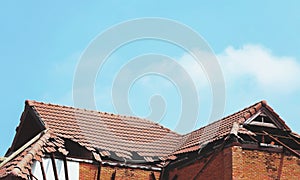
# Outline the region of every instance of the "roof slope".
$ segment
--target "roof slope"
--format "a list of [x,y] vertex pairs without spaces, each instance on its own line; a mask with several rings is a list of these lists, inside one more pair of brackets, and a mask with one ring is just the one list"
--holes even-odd
[[[272,113],[284,127],[286,130],[290,130],[288,126],[285,123],[273,109],[269,106],[268,106],[266,101],[261,101],[254,104],[244,109],[233,114],[223,118],[208,125],[194,131],[183,136],[182,141],[182,145],[174,154],[184,153],[198,150],[204,145],[208,143],[222,138],[230,133],[233,127],[233,123],[237,123],[241,125],[247,120],[254,115],[260,111],[263,107]],[[253,134],[252,132],[240,126],[237,133],[248,134]]]
[[[120,157],[129,160],[149,160],[149,157],[162,158],[174,153],[179,153],[193,151],[199,149],[201,145],[217,140],[229,134],[235,122],[242,124],[248,119],[262,109],[263,107],[269,111],[289,130],[282,119],[275,113],[271,107],[267,105],[266,101],[261,101],[233,114],[223,118],[199,129],[185,135],[180,135],[158,124],[147,120],[134,117],[123,116],[112,114],[69,107],[65,106],[56,105],[33,101],[26,101],[26,103],[34,109],[40,118],[45,124],[46,128],[52,129],[58,136],[70,139],[92,151],[99,151],[100,155],[110,155],[114,152],[116,157]],[[238,132],[252,134],[247,129],[240,127]]]
[[27,101],[25,102],[35,110],[42,121],[44,122],[47,129],[52,129],[57,136],[70,139],[92,151],[98,151],[103,154],[109,154],[114,153],[118,157],[124,158],[128,160],[140,160],[145,161],[144,158],[151,157],[164,157],[170,154],[177,149],[178,143],[182,136],[156,123],[147,120],[134,117],[123,116],[75,108],[32,101]]
[[[155,160],[164,159],[168,156],[173,159],[174,155],[200,150],[199,149],[204,145],[222,138],[230,134],[234,128],[238,125],[237,132],[241,134],[256,135],[242,126],[244,122],[263,110],[266,110],[272,114],[285,130],[290,132],[289,128],[284,122],[265,101],[261,101],[233,114],[212,123],[185,135],[180,135],[165,128],[156,123],[141,118],[123,116],[57,105],[49,104],[33,101],[26,101],[26,107],[30,107],[35,113],[38,118],[44,123],[46,130],[40,133],[36,140],[21,148],[20,152],[14,152],[8,157],[7,162],[3,163],[0,169],[0,179],[4,177],[15,176],[25,178],[30,174],[31,165],[34,160],[40,160],[46,153],[59,152],[65,155],[69,152],[64,146],[64,139],[68,139],[76,142],[87,149],[92,152],[97,161],[100,157],[121,158],[117,160],[124,160],[138,163],[151,162]],[[299,136],[295,133],[294,136]]]

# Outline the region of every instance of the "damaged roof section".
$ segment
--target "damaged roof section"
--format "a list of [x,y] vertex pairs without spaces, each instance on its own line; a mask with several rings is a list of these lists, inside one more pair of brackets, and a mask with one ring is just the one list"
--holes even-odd
[[5,158],[3,162],[0,165],[0,178],[5,177],[19,177],[25,179],[31,175],[31,166],[33,163],[33,161],[41,161],[43,156],[44,157],[46,153],[50,153],[59,152],[67,156],[68,152],[65,148],[63,140],[55,136],[51,131],[45,130],[40,133],[16,151],[9,156]]
[[[26,101],[25,109],[21,118],[21,122],[11,148],[8,152],[6,157],[0,166],[0,177],[15,176],[24,178],[30,175],[32,162],[36,160],[39,161],[47,154],[55,153],[65,156],[86,158],[90,160],[94,160],[104,165],[121,166],[126,166],[137,168],[160,170],[172,162],[181,161],[185,154],[198,152],[205,147],[216,146],[212,143],[223,141],[221,143],[228,141],[228,137],[233,136],[237,138],[237,141],[252,141],[273,146],[292,144],[284,148],[299,149],[299,135],[292,133],[290,129],[284,122],[265,101],[261,101],[244,109],[185,135],[181,135],[151,121],[135,117],[124,116],[69,107],[33,101]],[[23,137],[27,133],[29,137]]]
[[124,116],[87,110],[38,102],[34,101],[26,101],[26,105],[31,107],[36,113],[44,124],[47,129],[52,129],[55,134],[60,137],[71,140],[78,143],[90,151],[118,160],[134,161],[135,163],[149,161],[157,161],[161,158],[166,157],[178,148],[178,142],[182,136],[156,123],[141,118]]
[[257,103],[233,114],[223,118],[210,124],[183,136],[182,141],[181,139],[182,144],[178,150],[173,153],[176,154],[185,153],[199,150],[204,145],[217,140],[221,139],[230,134],[235,123],[238,125],[235,128],[238,134],[244,134],[248,135],[255,136],[255,133],[248,129],[244,126],[247,121],[253,117],[257,117],[261,114],[266,113],[270,116],[275,119],[280,129],[287,131],[292,131],[290,129],[280,117],[271,107],[267,105],[266,101],[261,101]]

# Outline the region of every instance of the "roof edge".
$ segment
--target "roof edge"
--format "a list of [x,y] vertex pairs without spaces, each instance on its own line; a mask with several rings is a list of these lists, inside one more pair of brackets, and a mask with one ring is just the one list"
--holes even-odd
[[[268,106],[267,103],[267,101],[265,100],[261,100],[261,101],[254,103],[254,104],[244,108],[238,111],[233,113],[234,114],[230,114],[224,117],[222,117],[222,118],[210,123],[195,130],[185,134],[182,136],[186,136],[201,129],[206,127],[207,126],[214,124],[225,119],[235,115],[245,110],[252,108],[252,107],[255,108],[256,111],[263,107],[264,106]],[[250,112],[249,115],[251,116]]]
[[26,143],[24,145],[14,152],[9,156],[6,158],[5,159],[0,165],[0,169],[2,167],[11,160],[13,159],[19,154],[27,148],[34,143],[44,135],[48,130],[44,130],[34,137],[32,139]]
[[[179,136],[183,136],[183,135],[176,132],[156,122],[152,121],[148,119],[143,118],[135,116],[125,115],[116,114],[111,112],[107,112],[101,111],[93,110],[82,108],[80,108],[72,106],[67,106],[53,103],[49,103],[41,102],[33,100],[27,100],[29,99],[25,100],[25,105],[27,105],[31,107],[34,107],[36,103],[42,104],[55,106],[69,108],[76,110],[81,110],[90,112],[95,113],[106,114],[115,116],[123,118],[127,118],[138,119],[146,121],[154,124],[161,127],[162,128],[166,129],[166,130],[175,134]],[[42,122],[43,122],[40,116],[36,110],[35,111]]]

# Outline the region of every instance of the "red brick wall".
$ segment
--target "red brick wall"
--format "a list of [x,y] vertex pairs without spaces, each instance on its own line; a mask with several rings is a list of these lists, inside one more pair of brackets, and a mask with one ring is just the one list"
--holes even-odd
[[[252,150],[245,150],[238,146],[234,146],[225,149],[217,154],[209,163],[197,179],[223,179],[227,180],[234,179],[273,179],[287,180],[294,179],[300,179],[300,159],[292,155],[288,156],[281,153],[272,153],[264,151]],[[150,171],[140,169],[124,168],[105,166],[101,167],[101,180],[110,180],[112,174],[116,169],[116,179],[122,179],[126,180],[135,179],[149,179]],[[174,169],[169,172],[169,179],[172,179],[176,174],[179,180],[193,179],[209,158],[207,157],[181,168]],[[97,175],[97,166],[92,164],[80,163],[80,180],[87,180],[96,179]],[[156,179],[160,178],[160,172],[154,172]]]
[[[215,179],[213,180],[222,179],[231,179],[232,173],[232,163],[231,152],[231,148],[227,148],[217,154],[209,163],[203,171],[198,177],[197,179]],[[169,179],[170,179],[174,178],[177,174],[177,179],[181,180],[192,179],[196,176],[200,169],[202,168],[209,158],[210,157],[208,157],[197,161],[190,165],[180,168],[175,169],[169,172]]]
[[[103,180],[110,180],[112,175],[116,169],[116,180],[120,180],[143,179],[149,179],[149,177],[152,171],[144,170],[140,169],[126,168],[113,167],[107,166],[102,166],[101,168],[100,179]],[[79,172],[80,180],[93,180],[97,179],[97,173],[98,169],[97,165],[95,165],[87,163],[80,163],[80,170]],[[160,172],[153,172],[157,180],[158,178],[159,180]]]
[[[108,166],[104,167],[101,167],[101,180],[110,180],[112,174],[116,169],[116,180],[125,180],[140,179],[144,179],[148,180],[151,173],[151,171],[139,169],[125,168],[113,167]],[[158,180],[160,175],[160,172],[153,172],[155,176],[156,179]]]
[[232,149],[233,173],[233,179],[279,179],[281,180],[300,179],[300,159],[294,156],[288,156],[281,153],[272,153],[264,151],[250,150],[245,150],[235,145]]
[[[300,159],[292,155],[289,156],[282,153],[278,153],[254,150],[245,150],[238,146],[233,147],[225,149],[221,152],[214,158],[200,175],[197,179],[235,179],[233,180],[242,179],[263,179],[267,179],[273,180],[277,179],[284,180],[300,180]],[[203,166],[208,158],[202,159],[192,164],[180,169],[175,169],[170,172],[169,179],[172,179],[176,174],[178,177],[178,179],[193,179],[199,171]]]
[[[95,165],[87,163],[80,163],[79,168],[79,179],[82,180],[96,180],[97,178],[98,167]],[[70,173],[72,173],[71,171]]]

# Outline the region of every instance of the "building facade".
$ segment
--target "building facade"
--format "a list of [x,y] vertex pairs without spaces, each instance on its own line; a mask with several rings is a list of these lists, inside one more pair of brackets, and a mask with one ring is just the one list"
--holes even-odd
[[292,131],[272,108],[264,100],[185,135],[178,134],[156,123],[141,118],[124,116],[33,101],[26,101],[19,125],[16,130],[16,134],[11,146],[0,164],[0,179],[101,179],[212,179],[300,179],[300,136]]

